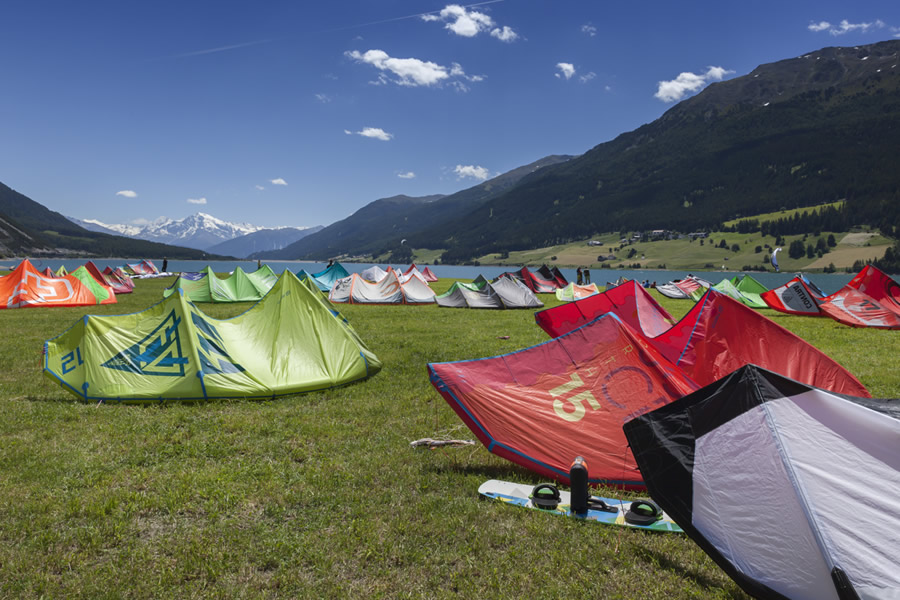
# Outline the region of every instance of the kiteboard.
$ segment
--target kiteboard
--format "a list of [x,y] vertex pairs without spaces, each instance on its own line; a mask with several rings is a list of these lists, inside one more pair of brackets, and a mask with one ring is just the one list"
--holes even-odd
[[[568,491],[556,490],[558,494],[556,507],[544,508],[536,506],[532,496],[536,488],[541,488],[538,493],[548,490],[547,485],[533,486],[498,480],[488,480],[479,487],[479,493],[485,497],[495,499],[513,505],[533,509],[552,514],[563,515],[606,524],[656,531],[683,533],[682,529],[665,513],[654,504],[645,500],[637,501],[591,496],[589,507],[583,515],[572,511],[570,501],[571,497]],[[544,502],[545,506],[552,506],[553,502]]]

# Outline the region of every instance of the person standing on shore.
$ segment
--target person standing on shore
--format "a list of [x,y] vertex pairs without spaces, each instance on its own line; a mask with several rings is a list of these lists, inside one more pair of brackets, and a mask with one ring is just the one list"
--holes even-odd
[[590,275],[590,271],[588,267],[584,268],[583,273],[584,285],[589,285],[591,282]]
[[582,285],[583,283],[583,277],[582,268],[579,266],[576,271],[576,285]]

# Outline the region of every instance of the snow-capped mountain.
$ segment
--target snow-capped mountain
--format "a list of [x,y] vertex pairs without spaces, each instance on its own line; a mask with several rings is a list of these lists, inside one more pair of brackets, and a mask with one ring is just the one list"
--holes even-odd
[[266,228],[246,223],[233,223],[222,220],[205,213],[199,212],[183,219],[177,220],[162,217],[144,226],[105,224],[95,219],[82,220],[69,217],[74,222],[89,230],[186,247],[204,250],[221,243],[266,229]]
[[92,219],[82,220],[72,217],[66,217],[71,221],[90,231],[129,237],[136,237],[141,231],[143,227],[130,225],[106,224],[98,220]]
[[134,237],[163,243],[200,249],[205,249],[218,243],[257,231],[263,228],[245,223],[230,223],[201,212],[179,220],[168,219],[161,221],[155,221],[144,227],[140,234]]

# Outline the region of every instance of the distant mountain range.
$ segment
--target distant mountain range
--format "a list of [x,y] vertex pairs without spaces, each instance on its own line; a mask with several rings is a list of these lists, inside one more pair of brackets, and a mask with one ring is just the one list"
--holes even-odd
[[201,212],[182,219],[161,218],[144,226],[108,224],[95,220],[81,220],[71,217],[69,219],[87,230],[203,250],[218,254],[243,258],[254,252],[282,248],[312,233],[319,231],[323,227],[304,228],[286,227],[274,229],[266,228],[245,223],[231,223]]

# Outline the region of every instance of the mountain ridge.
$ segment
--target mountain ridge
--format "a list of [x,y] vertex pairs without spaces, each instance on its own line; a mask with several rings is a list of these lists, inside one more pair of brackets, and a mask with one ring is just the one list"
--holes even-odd
[[749,213],[812,205],[846,197],[851,206],[858,205],[860,215],[878,212],[871,205],[896,194],[900,180],[893,149],[900,145],[900,39],[864,47],[828,48],[793,59],[761,65],[747,75],[712,84],[695,96],[676,104],[658,119],[597,146],[569,162],[547,168],[458,220],[423,232],[409,241],[416,247],[449,249],[442,258],[451,263],[490,253],[537,247],[589,237],[597,232],[664,228],[685,231],[716,227],[726,219]]
[[280,251],[256,253],[253,258],[324,259],[350,255],[371,254],[376,255],[399,248],[403,240],[430,226],[439,226],[442,222],[466,213],[513,186],[524,177],[550,165],[557,164],[572,159],[567,155],[551,155],[496,176],[479,184],[449,195],[434,195],[419,197],[398,195],[376,200],[364,206],[348,217],[326,227],[317,233],[306,237]]

